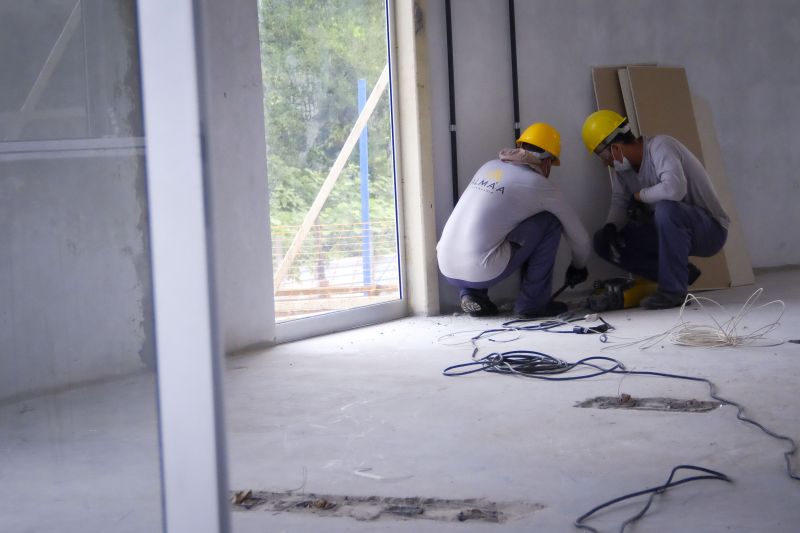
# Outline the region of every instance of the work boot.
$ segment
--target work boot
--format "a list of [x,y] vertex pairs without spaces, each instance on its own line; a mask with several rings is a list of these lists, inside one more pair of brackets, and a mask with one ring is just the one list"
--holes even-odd
[[697,266],[690,262],[688,264],[688,286],[691,286],[700,276],[702,272]]
[[521,319],[531,319],[557,316],[567,311],[569,307],[564,302],[558,301],[550,301],[545,307],[544,309],[519,311],[517,314]]
[[498,314],[498,307],[486,297],[467,294],[461,297],[461,307],[463,311],[473,317],[493,316]]
[[686,297],[686,293],[676,293],[659,289],[651,295],[643,299],[640,304],[642,308],[650,310],[674,308],[680,306],[684,303]]

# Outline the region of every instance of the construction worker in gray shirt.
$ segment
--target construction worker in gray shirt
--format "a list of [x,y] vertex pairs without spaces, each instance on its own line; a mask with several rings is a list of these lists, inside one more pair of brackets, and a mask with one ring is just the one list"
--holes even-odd
[[591,251],[590,236],[560,190],[548,179],[552,166],[560,164],[560,133],[548,124],[536,123],[526,129],[516,142],[517,148],[501,150],[499,157],[484,164],[476,173],[457,203],[443,230],[437,249],[439,269],[448,281],[460,289],[461,309],[472,316],[488,316],[498,314],[498,309],[488,296],[489,288],[521,270],[520,292],[515,303],[515,313],[524,318],[559,315],[568,309],[563,302],[551,301],[553,268],[562,230],[572,250],[572,261],[566,273],[566,283],[572,287],[588,279],[586,264]]
[[709,257],[720,251],[726,242],[729,218],[721,205],[707,172],[695,155],[676,139],[666,135],[638,138],[633,135],[626,118],[610,110],[600,110],[590,115],[584,123],[582,131],[583,141],[590,153],[596,154],[605,166],[614,168],[611,184],[611,205],[605,226],[593,236],[595,251],[604,259],[642,277],[658,282],[658,290],[640,302],[645,309],[662,309],[683,305],[689,287],[702,272],[689,261],[689,256]]

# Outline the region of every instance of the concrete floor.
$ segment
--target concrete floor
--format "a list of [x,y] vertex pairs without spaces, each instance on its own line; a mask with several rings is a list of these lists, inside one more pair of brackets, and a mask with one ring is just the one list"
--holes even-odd
[[[556,383],[486,374],[458,377],[441,376],[443,367],[470,360],[470,346],[445,346],[439,340],[443,335],[495,326],[502,321],[455,316],[408,319],[276,347],[266,351],[229,358],[225,384],[231,488],[335,495],[461,499],[480,498],[499,503],[505,519],[501,524],[386,518],[371,520],[255,510],[233,512],[234,532],[491,531],[574,531],[574,518],[613,497],[662,483],[673,466],[688,463],[723,471],[736,482],[701,481],[678,487],[659,497],[650,512],[631,531],[758,532],[795,532],[800,524],[800,483],[787,478],[782,455],[787,446],[736,420],[734,408],[724,407],[709,413],[676,413],[574,408],[574,403],[596,396],[673,397],[708,400],[706,385],[665,379],[611,375],[583,381]],[[134,376],[126,380],[0,406],[0,530],[20,532],[59,531],[158,531],[160,524],[157,444],[152,376]],[[483,350],[533,349],[570,361],[589,355],[611,355],[635,370],[654,370],[707,377],[718,385],[721,396],[744,403],[748,414],[770,428],[800,441],[800,414],[796,390],[800,358],[800,345],[706,349],[673,346],[665,341],[643,352],[638,346],[603,352],[597,337],[528,332],[509,344],[483,343]],[[762,301],[781,297],[788,305],[775,338],[800,339],[800,269],[762,272],[753,286],[706,293],[735,311],[758,286],[766,288]],[[677,310],[649,312],[636,309],[604,314],[620,336],[637,338],[663,331],[677,321]],[[601,531],[616,531],[622,521],[639,509],[639,502],[604,513],[589,523]],[[754,312],[745,324],[752,328],[775,314],[771,309]],[[693,308],[688,316],[700,317],[702,312]]]

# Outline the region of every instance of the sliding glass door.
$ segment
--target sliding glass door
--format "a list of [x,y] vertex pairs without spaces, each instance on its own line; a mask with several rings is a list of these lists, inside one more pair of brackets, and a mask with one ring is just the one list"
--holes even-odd
[[389,23],[384,0],[340,0],[325,2],[286,0],[259,0],[262,70],[263,75],[275,309],[279,341],[329,330],[382,320],[404,314],[395,173],[391,93],[391,65],[388,52]]

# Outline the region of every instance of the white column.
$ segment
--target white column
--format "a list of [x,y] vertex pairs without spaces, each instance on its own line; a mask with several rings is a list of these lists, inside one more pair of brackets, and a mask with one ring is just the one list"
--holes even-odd
[[153,275],[164,513],[165,526],[168,533],[229,532],[229,519],[220,379],[221,358],[213,315],[206,186],[201,136],[194,3],[190,0],[140,0],[138,4],[141,63],[143,84],[149,213]]

